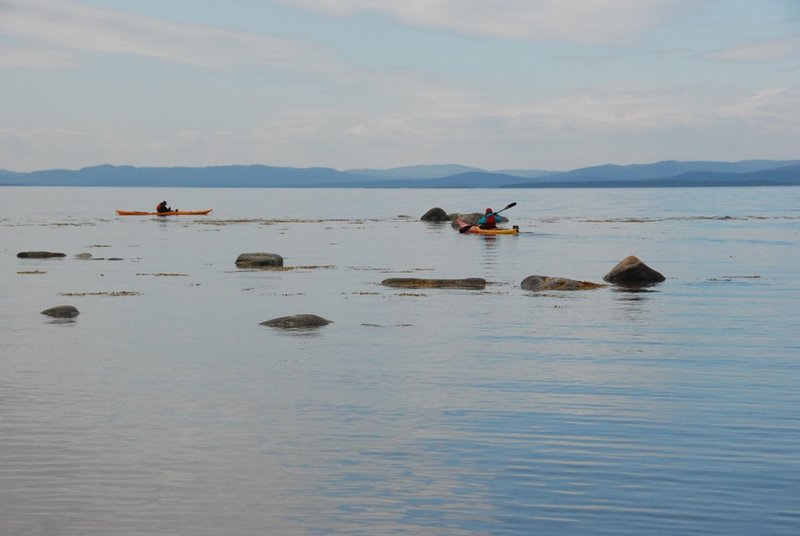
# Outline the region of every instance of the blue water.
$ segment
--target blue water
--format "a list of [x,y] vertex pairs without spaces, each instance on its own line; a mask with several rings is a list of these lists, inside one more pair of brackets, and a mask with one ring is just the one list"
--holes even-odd
[[[0,535],[499,534],[799,534],[800,523],[800,188],[545,190],[362,190],[3,188],[0,196]],[[666,276],[666,282],[638,293],[610,287],[590,291],[531,293],[518,286],[528,274],[558,276],[597,282],[618,262],[632,253]],[[459,234],[448,225],[420,223],[419,216],[436,205],[452,213],[502,208],[513,200],[518,205],[505,213],[524,231],[519,236],[485,237]],[[388,277],[483,277],[491,283],[483,290],[387,288],[379,284]],[[148,210],[162,199],[181,209],[215,208],[210,216],[174,219],[116,217],[113,209]],[[310,312],[334,321],[315,331],[288,332],[259,325],[268,318]],[[239,271],[233,261],[241,252],[278,252],[289,271]],[[73,321],[54,321],[38,312],[58,304],[74,304],[82,313]],[[63,251],[64,259],[18,259],[18,251]]]

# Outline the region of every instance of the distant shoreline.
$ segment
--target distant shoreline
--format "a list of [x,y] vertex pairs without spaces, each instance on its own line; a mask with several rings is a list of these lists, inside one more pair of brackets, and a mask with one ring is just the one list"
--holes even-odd
[[145,167],[102,165],[73,170],[60,169],[25,172],[0,171],[0,186],[138,187],[263,188],[381,188],[388,189],[555,188],[631,188],[800,186],[800,160],[746,160],[738,162],[695,161],[665,161],[648,164],[617,165],[609,164],[559,172],[531,169],[511,169],[492,171],[453,164],[404,167],[400,168],[339,170],[324,167],[296,168],[259,165],[242,165],[195,167]]

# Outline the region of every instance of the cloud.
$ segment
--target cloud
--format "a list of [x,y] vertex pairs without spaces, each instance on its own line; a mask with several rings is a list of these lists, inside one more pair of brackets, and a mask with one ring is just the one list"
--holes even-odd
[[757,62],[797,58],[800,53],[800,38],[794,37],[795,38],[779,39],[748,43],[731,47],[720,49],[706,53],[702,57],[709,60],[723,62]]
[[800,124],[800,91],[785,87],[773,87],[760,89],[751,93],[733,99],[714,108],[715,113],[724,118],[734,118],[738,120],[759,120],[766,124]]
[[[210,69],[223,69],[246,66],[269,68],[299,68],[324,71],[336,68],[335,62],[324,50],[294,41],[255,34],[240,33],[196,25],[165,21],[115,10],[103,9],[78,3],[47,0],[5,0],[0,3],[0,34],[14,38],[20,47],[5,45],[4,50],[12,60],[0,60],[0,65],[23,64],[34,67],[62,66],[76,60],[78,52],[114,53],[134,55]],[[58,60],[46,58],[42,51],[48,47],[56,52]],[[69,51],[74,54],[71,60],[68,56]]]
[[281,0],[286,4],[342,16],[368,12],[384,14],[410,25],[440,28],[466,34],[518,39],[555,40],[593,44],[620,44],[637,38],[650,29],[672,20],[684,13],[701,8],[697,3],[685,0],[427,0]]
[[34,66],[42,68],[62,68],[74,66],[75,62],[73,56],[67,53],[62,52],[40,47],[18,46],[14,46],[0,43],[0,67],[30,67]]

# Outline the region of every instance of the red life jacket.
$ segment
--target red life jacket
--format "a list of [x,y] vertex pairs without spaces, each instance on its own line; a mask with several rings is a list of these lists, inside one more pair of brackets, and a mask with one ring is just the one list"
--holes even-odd
[[485,216],[485,223],[481,225],[481,227],[489,229],[496,228],[496,218],[494,213],[492,213],[488,216],[489,217]]

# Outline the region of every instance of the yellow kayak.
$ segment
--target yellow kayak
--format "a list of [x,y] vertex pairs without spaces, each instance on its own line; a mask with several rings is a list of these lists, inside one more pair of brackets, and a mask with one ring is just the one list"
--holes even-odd
[[[488,235],[519,235],[519,226],[514,226],[511,228],[505,228],[483,229],[477,225],[471,225],[458,218],[456,222],[459,226],[459,231],[464,233]],[[460,230],[467,228],[466,230],[462,231]]]

